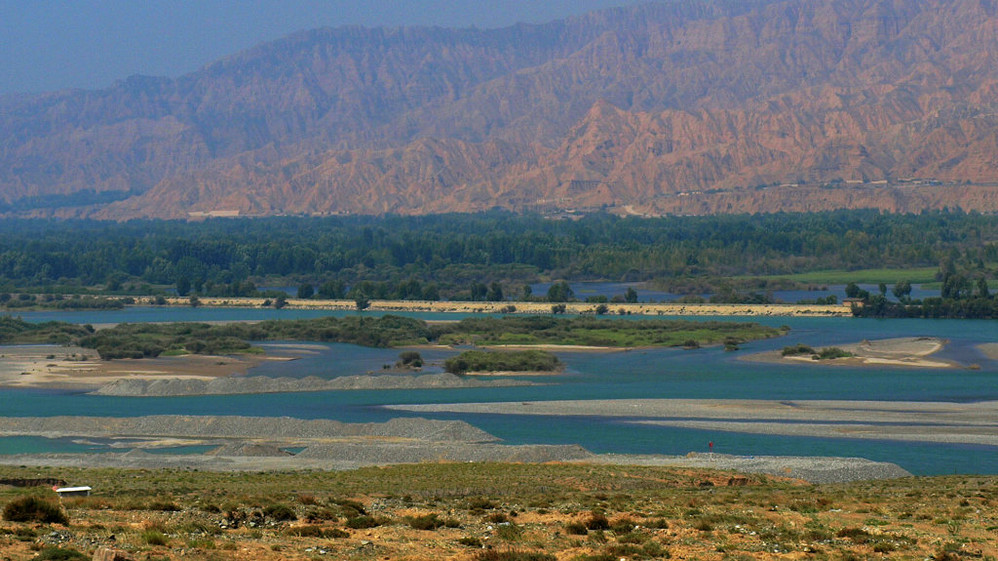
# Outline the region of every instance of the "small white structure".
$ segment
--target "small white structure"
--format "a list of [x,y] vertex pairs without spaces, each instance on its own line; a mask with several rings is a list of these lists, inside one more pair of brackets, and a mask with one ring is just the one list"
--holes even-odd
[[60,498],[64,497],[83,496],[89,496],[92,488],[88,486],[81,486],[77,487],[57,487],[53,490],[58,494]]

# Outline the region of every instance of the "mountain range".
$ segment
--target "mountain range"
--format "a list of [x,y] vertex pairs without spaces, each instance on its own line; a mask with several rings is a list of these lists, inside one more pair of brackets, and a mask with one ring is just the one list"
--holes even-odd
[[232,55],[179,78],[133,76],[102,90],[74,90],[0,97],[0,212],[12,216],[185,218],[218,215],[438,213],[502,208],[548,212],[596,210],[645,215],[828,210],[871,207],[903,213],[944,207],[998,212],[998,0],[670,0],[595,12],[561,21],[496,29],[390,28],[347,27],[306,31]]

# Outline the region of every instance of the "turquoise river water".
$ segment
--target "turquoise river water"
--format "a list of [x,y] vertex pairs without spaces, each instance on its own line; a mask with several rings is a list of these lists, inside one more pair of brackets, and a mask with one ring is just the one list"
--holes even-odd
[[[0,394],[0,416],[49,416],[56,415],[131,416],[161,414],[216,415],[264,415],[333,419],[346,422],[377,422],[411,414],[382,408],[389,404],[655,398],[930,401],[969,402],[998,400],[998,363],[977,351],[976,344],[998,341],[998,325],[993,321],[963,320],[880,320],[849,318],[775,318],[748,319],[775,326],[787,324],[793,329],[787,337],[750,343],[734,354],[712,347],[689,352],[677,349],[648,349],[611,353],[558,353],[567,366],[566,373],[549,384],[526,387],[447,390],[354,391],[281,394],[157,398],[104,397],[64,391],[4,389]],[[419,414],[435,418],[464,420],[511,443],[579,444],[594,452],[677,454],[705,450],[712,440],[716,452],[744,455],[813,455],[852,456],[894,462],[916,474],[998,473],[998,447],[850,439],[778,436],[633,425],[627,419],[598,417],[596,410],[593,416],[562,417],[468,414]],[[939,336],[951,342],[938,357],[979,366],[975,369],[850,368],[837,366],[768,364],[738,360],[738,356],[799,343],[820,346],[904,336]],[[94,324],[155,321],[222,321],[317,317],[331,312],[260,309],[129,308],[118,312],[38,312],[21,314],[28,321],[58,320]],[[331,343],[296,361],[267,363],[252,370],[250,375],[334,377],[380,371],[383,364],[394,362],[399,351]],[[55,452],[103,452],[109,450],[99,442],[23,437],[0,438],[0,454]],[[455,350],[421,350],[430,370]],[[407,315],[429,319],[456,319],[453,315],[411,313]],[[701,318],[744,322],[747,318]],[[197,448],[178,452],[202,452]]]

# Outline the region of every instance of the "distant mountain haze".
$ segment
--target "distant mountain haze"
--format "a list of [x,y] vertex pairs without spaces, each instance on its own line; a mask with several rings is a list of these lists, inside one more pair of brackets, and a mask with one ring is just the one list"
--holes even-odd
[[137,217],[182,218],[212,214],[438,213],[502,208],[545,211],[602,209],[637,214],[803,211],[868,207],[903,212],[942,207],[997,211],[998,199],[998,0],[678,0],[605,10],[556,22],[494,29],[386,28],[347,27],[303,32],[216,61],[201,70],[176,79],[133,76],[103,90],[0,97],[0,210],[8,215],[124,219]]

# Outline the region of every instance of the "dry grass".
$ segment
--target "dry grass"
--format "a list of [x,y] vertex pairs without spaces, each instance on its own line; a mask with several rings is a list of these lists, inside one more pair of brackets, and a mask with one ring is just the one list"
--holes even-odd
[[[62,500],[70,525],[0,521],[0,550],[12,560],[29,559],[37,552],[54,545],[91,555],[97,546],[114,546],[138,559],[249,560],[365,559],[454,560],[495,559],[545,559],[572,560],[690,558],[719,561],[741,559],[860,559],[995,558],[998,554],[998,490],[996,477],[939,477],[816,486],[751,476],[747,487],[725,487],[730,473],[662,468],[588,465],[424,464],[348,471],[238,474],[137,470],[82,470],[51,468],[0,468],[0,477],[54,477],[94,487],[96,496]],[[50,489],[0,487],[0,507],[26,496],[49,497]],[[350,523],[364,516],[371,524]]]

